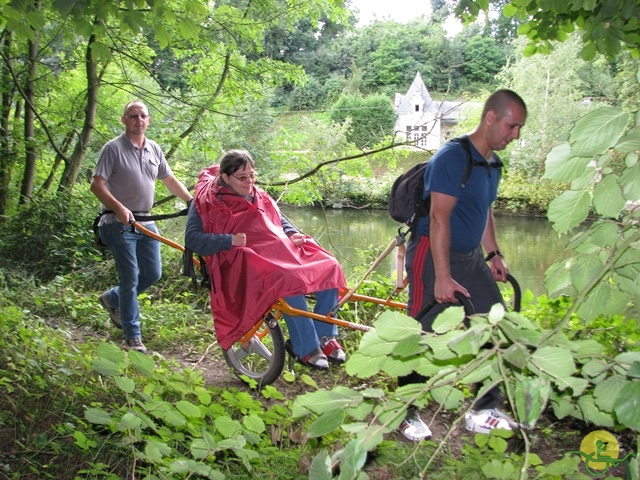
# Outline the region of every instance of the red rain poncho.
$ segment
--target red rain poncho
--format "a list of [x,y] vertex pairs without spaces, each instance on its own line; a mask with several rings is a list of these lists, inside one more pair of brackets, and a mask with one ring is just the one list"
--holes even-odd
[[346,282],[339,263],[332,255],[309,238],[301,247],[296,247],[283,231],[279,210],[273,198],[255,186],[253,204],[230,189],[217,184],[219,166],[215,165],[202,171],[195,189],[195,207],[201,218],[205,233],[228,234],[245,233],[247,238],[246,247],[236,247],[205,257],[211,281],[211,304],[217,341],[226,350],[252,328],[270,308],[278,298],[314,292],[331,288],[346,288]]

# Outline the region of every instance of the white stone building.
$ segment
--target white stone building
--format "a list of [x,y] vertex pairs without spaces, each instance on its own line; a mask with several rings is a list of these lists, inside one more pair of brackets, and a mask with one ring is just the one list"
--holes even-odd
[[396,122],[394,130],[396,139],[404,141],[415,141],[415,147],[424,149],[435,150],[449,139],[451,130],[455,124],[460,121],[461,108],[462,102],[442,101],[436,101],[432,99],[425,84],[419,72],[405,95],[396,92],[395,99]]

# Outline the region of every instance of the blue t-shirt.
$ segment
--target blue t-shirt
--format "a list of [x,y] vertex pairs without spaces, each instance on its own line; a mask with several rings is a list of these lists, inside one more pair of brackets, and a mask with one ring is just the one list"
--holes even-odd
[[[486,225],[490,206],[495,201],[500,177],[500,169],[491,167],[470,142],[472,158],[487,165],[475,165],[465,187],[461,189],[461,185],[467,165],[467,156],[463,146],[455,142],[449,142],[441,147],[431,159],[425,169],[424,184],[425,197],[430,192],[436,192],[456,197],[457,201],[451,213],[450,219],[451,237],[451,251],[467,252],[476,248],[480,245]],[[418,221],[417,232],[422,235],[429,235],[429,216],[425,216]],[[499,163],[499,159],[495,154],[492,162]]]

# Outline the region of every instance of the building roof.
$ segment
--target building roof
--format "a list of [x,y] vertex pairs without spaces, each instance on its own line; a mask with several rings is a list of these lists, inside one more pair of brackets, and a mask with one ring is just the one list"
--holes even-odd
[[422,79],[420,72],[417,72],[415,77],[410,87],[405,95],[396,94],[396,113],[400,115],[403,114],[411,114],[415,113],[415,104],[421,104],[420,112],[428,112],[439,118],[445,122],[458,122],[460,119],[460,107],[463,102],[445,101],[434,101]]

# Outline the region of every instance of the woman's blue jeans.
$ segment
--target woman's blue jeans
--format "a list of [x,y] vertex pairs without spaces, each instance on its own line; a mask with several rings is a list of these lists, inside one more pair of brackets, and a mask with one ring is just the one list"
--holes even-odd
[[[160,279],[162,274],[162,266],[160,252],[160,243],[152,238],[118,222],[100,226],[100,235],[102,240],[109,248],[113,255],[120,284],[106,292],[107,301],[113,306],[120,310],[123,332],[126,340],[141,337],[140,314],[138,299],[138,295],[146,290]],[[159,233],[155,225],[151,223],[144,227],[155,233]]]
[[[337,325],[311,319],[311,318],[300,316],[294,317],[283,314],[288,329],[294,352],[301,358],[309,354],[320,345],[319,338],[326,336],[337,336]],[[315,292],[316,303],[314,309],[314,313],[321,315],[326,315],[338,304],[338,288]],[[295,296],[285,297],[285,301],[292,307],[301,310],[308,311],[306,299],[304,295],[297,295]]]

